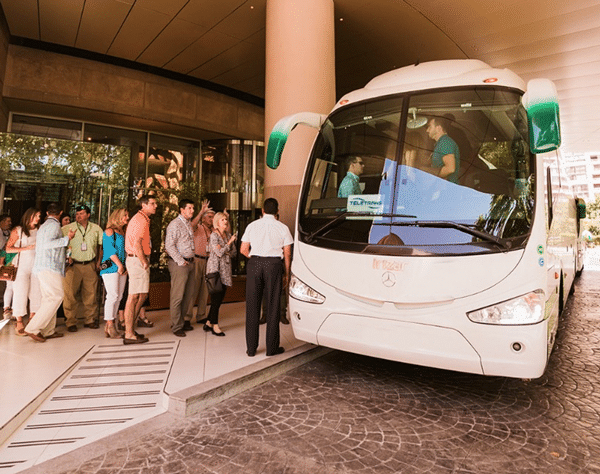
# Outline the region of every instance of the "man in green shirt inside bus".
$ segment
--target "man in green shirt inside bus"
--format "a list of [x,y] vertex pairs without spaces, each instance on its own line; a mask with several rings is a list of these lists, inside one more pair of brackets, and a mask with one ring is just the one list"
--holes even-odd
[[434,117],[429,119],[426,131],[430,138],[435,140],[436,144],[432,156],[431,168],[429,172],[449,181],[454,183],[458,183],[458,172],[460,165],[460,153],[457,145],[455,141],[447,135],[448,121],[443,117]]
[[364,169],[364,163],[361,157],[357,156],[349,156],[345,162],[347,170],[348,170],[346,175],[342,181],[338,190],[338,198],[346,198],[351,195],[363,194],[359,184],[359,178]]

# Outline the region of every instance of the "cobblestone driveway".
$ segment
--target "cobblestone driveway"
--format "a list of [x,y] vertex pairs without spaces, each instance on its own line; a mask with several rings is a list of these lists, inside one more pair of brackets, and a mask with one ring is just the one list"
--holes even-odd
[[181,422],[179,426],[150,433],[144,440],[94,459],[84,461],[75,472],[95,474],[120,473],[138,474],[147,473],[359,473],[475,473],[479,474],[534,473],[600,473],[600,371],[598,365],[600,350],[600,271],[583,273],[563,317],[556,346],[545,377],[528,382],[519,380],[468,375],[395,363],[339,352],[335,352]]

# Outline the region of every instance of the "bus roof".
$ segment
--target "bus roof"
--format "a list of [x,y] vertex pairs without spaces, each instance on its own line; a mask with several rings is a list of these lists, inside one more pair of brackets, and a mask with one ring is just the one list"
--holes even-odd
[[341,106],[372,98],[406,92],[448,87],[475,85],[503,86],[525,91],[526,87],[525,83],[518,75],[507,69],[494,69],[482,61],[468,59],[464,60],[447,60],[426,62],[393,70],[378,76],[369,81],[364,88],[356,90],[345,95],[336,105],[334,110]]

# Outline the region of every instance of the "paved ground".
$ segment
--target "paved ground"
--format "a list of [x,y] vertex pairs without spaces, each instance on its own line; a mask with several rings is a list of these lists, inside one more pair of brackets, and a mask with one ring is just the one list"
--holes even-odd
[[71,472],[95,474],[196,473],[312,473],[470,473],[485,474],[530,473],[600,473],[600,369],[598,365],[600,350],[600,272],[587,271],[578,282],[575,296],[567,306],[549,367],[544,377],[528,382],[519,380],[469,375],[424,368],[348,354],[335,352],[170,427],[152,431],[142,438],[94,459],[82,459],[80,466]]

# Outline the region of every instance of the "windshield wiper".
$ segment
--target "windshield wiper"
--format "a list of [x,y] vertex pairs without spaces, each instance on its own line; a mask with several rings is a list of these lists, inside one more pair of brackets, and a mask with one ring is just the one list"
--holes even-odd
[[414,215],[400,214],[394,214],[390,213],[386,214],[378,214],[354,212],[345,211],[335,217],[333,220],[329,221],[309,234],[306,239],[307,243],[312,243],[315,238],[340,224],[344,220],[349,216],[366,216],[375,218],[386,217],[393,217],[414,218],[418,217]]
[[400,223],[394,223],[394,225],[413,225],[421,227],[446,228],[451,228],[456,229],[473,236],[485,241],[494,243],[504,249],[508,249],[511,247],[510,242],[501,240],[500,238],[486,232],[475,229],[466,225],[450,221],[412,221],[414,222]]
[[313,242],[314,238],[323,233],[336,226],[344,220],[349,213],[349,212],[345,211],[338,215],[333,220],[329,221],[312,232],[307,236],[306,240],[309,244]]

